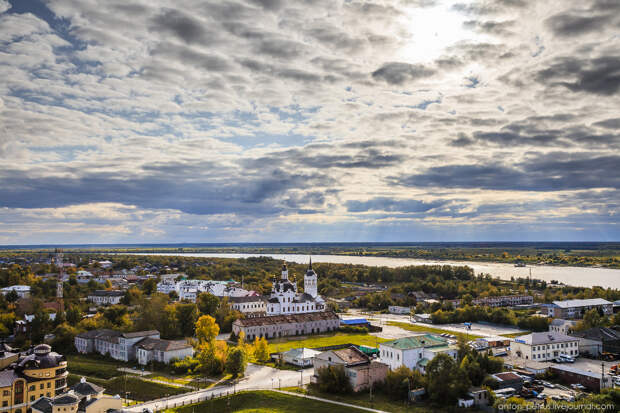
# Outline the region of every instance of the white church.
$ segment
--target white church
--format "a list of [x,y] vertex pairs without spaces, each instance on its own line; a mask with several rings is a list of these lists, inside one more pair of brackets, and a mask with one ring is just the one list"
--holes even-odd
[[289,280],[288,270],[286,264],[283,264],[280,278],[273,281],[272,291],[266,303],[266,313],[268,316],[277,315],[300,314],[325,311],[325,302],[317,291],[318,278],[316,273],[312,268],[311,259],[309,266],[304,276],[304,293],[298,293],[296,282]]

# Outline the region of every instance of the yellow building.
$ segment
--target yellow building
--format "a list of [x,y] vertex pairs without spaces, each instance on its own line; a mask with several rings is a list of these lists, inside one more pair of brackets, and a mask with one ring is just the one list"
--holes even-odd
[[31,404],[42,397],[53,398],[66,390],[67,364],[64,356],[51,351],[51,347],[46,344],[40,344],[33,349],[32,354],[21,356],[11,353],[3,352],[0,356],[0,366],[4,367],[0,372],[0,413],[26,413]]

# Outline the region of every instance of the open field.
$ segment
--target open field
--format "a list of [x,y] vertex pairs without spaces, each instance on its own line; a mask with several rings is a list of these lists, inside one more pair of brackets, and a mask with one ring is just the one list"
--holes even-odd
[[368,334],[354,334],[337,333],[328,335],[306,336],[284,338],[273,340],[269,342],[269,353],[286,351],[295,348],[302,348],[300,347],[312,348],[336,345],[349,343],[359,345],[363,345],[375,347],[380,343],[388,340]]
[[457,337],[462,336],[470,340],[483,337],[478,335],[459,332],[432,327],[429,325],[417,324],[413,324],[402,322],[391,321],[387,321],[387,325],[396,326],[409,331],[416,332],[427,332],[437,334],[443,334],[445,333],[457,336]]
[[502,337],[513,338],[528,334],[532,333],[528,331],[524,332],[522,332],[505,334],[501,334]]
[[[438,413],[445,413],[454,411],[453,407],[447,408],[440,406],[432,405],[428,403],[414,403],[407,406],[406,401],[395,401],[383,394],[373,394],[373,402],[370,401],[370,397],[369,392],[353,394],[331,394],[319,392],[311,387],[301,390],[296,387],[282,389],[287,391],[301,393],[336,401],[358,405],[362,407],[371,408],[394,413],[425,413],[429,412]],[[478,410],[466,410],[470,412],[475,412]]]
[[188,413],[227,412],[259,413],[276,412],[299,412],[328,411],[331,413],[357,413],[361,411],[356,409],[279,393],[270,391],[253,391],[240,393],[234,396],[227,397],[173,409],[166,410],[167,412]]
[[123,366],[126,364],[120,362],[116,363],[111,361],[80,355],[66,355],[69,372],[78,375],[82,375],[91,377],[95,377],[103,379],[109,379],[117,376],[122,373],[117,371],[118,366]]
[[[127,391],[131,400],[145,401],[163,397],[166,395],[173,395],[185,393],[187,389],[164,385],[164,384],[149,382],[133,376],[127,376],[125,377],[119,376],[114,378],[106,380],[93,377],[87,377],[88,381],[105,388],[105,393],[113,395],[117,394],[124,398]],[[80,376],[73,374],[69,374],[67,383],[71,385],[79,382]]]

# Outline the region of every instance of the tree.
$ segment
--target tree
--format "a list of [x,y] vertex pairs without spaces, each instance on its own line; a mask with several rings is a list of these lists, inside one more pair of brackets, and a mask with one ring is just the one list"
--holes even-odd
[[575,325],[574,330],[576,331],[580,331],[602,326],[605,320],[595,308],[587,311],[584,315],[582,320]]
[[460,369],[466,373],[472,385],[479,386],[486,375],[478,362],[471,356],[467,355],[463,359],[460,365]]
[[342,365],[335,365],[319,368],[318,371],[317,384],[320,391],[326,393],[352,393],[352,387],[350,382]]
[[72,306],[67,309],[66,313],[66,317],[67,321],[70,325],[75,326],[81,321],[82,317],[81,313],[78,307],[76,306]]
[[186,337],[190,337],[194,335],[194,329],[196,322],[198,318],[198,311],[196,305],[193,303],[178,303],[176,306],[177,321],[180,329],[181,334]]
[[267,340],[263,336],[262,338],[256,337],[253,344],[253,354],[255,359],[259,361],[265,361],[269,360],[269,349]]
[[433,358],[427,365],[426,369],[427,381],[427,391],[431,399],[437,403],[446,404],[454,404],[460,396],[465,394],[470,384],[466,373],[460,369],[452,357],[444,353],[440,353]]
[[6,295],[6,300],[11,303],[16,302],[19,298],[19,297],[18,293],[14,290],[10,290]]
[[230,351],[226,360],[226,371],[233,375],[235,377],[243,375],[247,366],[247,356],[245,352],[242,348],[235,347]]
[[219,305],[220,301],[218,297],[210,293],[202,292],[197,297],[196,303],[201,314],[215,316]]
[[134,286],[130,288],[126,291],[124,296],[121,301],[123,305],[137,305],[143,303],[143,292],[138,288]]
[[55,336],[52,344],[54,348],[59,349],[63,349],[63,352],[66,352],[66,349],[73,349],[74,337],[78,333],[77,329],[66,323],[59,324],[53,331]]
[[151,295],[157,291],[157,280],[154,278],[148,278],[142,285],[142,289],[146,295]]
[[468,344],[464,335],[459,335],[457,341],[458,352],[457,353],[457,358],[458,362],[461,362],[471,351],[471,349]]
[[392,399],[399,400],[406,400],[408,397],[408,391],[411,389],[416,389],[425,385],[425,378],[419,371],[415,370],[413,371],[404,366],[402,366],[396,369],[388,371],[385,382],[383,385],[383,391],[389,395]]
[[175,301],[179,299],[179,297],[178,293],[174,290],[173,290],[169,292],[168,295],[171,301]]
[[200,345],[205,344],[212,343],[215,339],[219,333],[220,329],[214,318],[208,315],[203,315],[196,321],[195,328],[196,336]]

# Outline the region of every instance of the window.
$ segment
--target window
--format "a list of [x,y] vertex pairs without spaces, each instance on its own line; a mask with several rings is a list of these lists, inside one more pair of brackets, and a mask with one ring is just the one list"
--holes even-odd
[[29,386],[29,391],[34,391],[35,390],[35,386],[34,385],[30,385],[32,386]]
[[35,396],[33,395],[34,396],[30,396],[30,401],[34,401],[35,400]]

